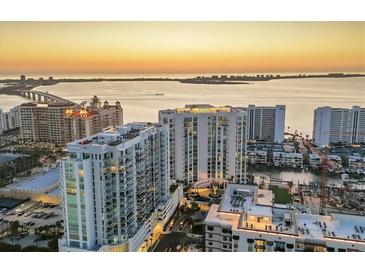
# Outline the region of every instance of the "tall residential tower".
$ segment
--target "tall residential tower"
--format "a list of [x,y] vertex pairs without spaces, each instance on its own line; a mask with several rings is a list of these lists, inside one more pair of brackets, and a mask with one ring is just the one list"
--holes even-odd
[[114,105],[110,105],[107,100],[102,104],[100,100],[97,96],[94,96],[91,101],[89,106],[85,103],[80,104],[80,106],[74,108],[70,108],[66,110],[65,115],[65,136],[66,142],[71,142],[71,141],[83,138],[87,136],[95,134],[111,126],[117,126],[123,124],[123,110],[118,100]]
[[60,250],[79,250],[136,251],[142,248],[146,241],[150,236],[159,219],[158,208],[163,208],[169,197],[168,130],[156,124],[142,123],[132,123],[115,129],[106,131],[68,144],[69,157],[61,161],[61,175],[65,229],[65,233],[60,245]]
[[89,106],[84,103],[78,105],[69,101],[64,100],[45,102],[31,102],[22,104],[18,107],[19,113],[19,120],[21,136],[23,139],[35,142],[40,142],[51,143],[59,145],[64,145],[75,140],[97,133],[108,127],[113,126],[122,125],[123,121],[123,111],[118,101],[115,105],[111,105],[106,101],[102,105],[99,98],[95,96]]
[[18,107],[14,107],[8,112],[3,112],[0,108],[0,134],[4,131],[12,129],[19,127],[19,114]]
[[178,108],[174,110],[163,110],[159,112],[159,123],[169,128],[169,134],[171,178],[189,184],[204,181],[219,179],[230,180],[241,183],[246,181],[246,159],[245,155],[246,149],[246,110],[243,108],[237,108],[228,106],[220,107],[214,107],[210,105],[186,105],[185,108]]
[[272,142],[276,142],[280,143],[284,141],[285,119],[285,105],[277,105],[274,107],[267,106],[261,107],[253,105],[249,105],[247,111],[248,109],[248,140],[260,140]]
[[334,108],[327,106],[323,107],[320,107],[314,110],[313,129],[313,139],[316,145],[321,146],[327,146],[332,143],[342,142],[348,144],[365,142],[365,109],[358,106],[354,106],[350,109],[342,108]]

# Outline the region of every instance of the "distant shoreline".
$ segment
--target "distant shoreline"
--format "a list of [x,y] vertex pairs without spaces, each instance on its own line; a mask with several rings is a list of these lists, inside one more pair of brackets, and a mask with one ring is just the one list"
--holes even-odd
[[238,85],[247,84],[251,84],[253,83],[249,83],[240,81],[219,81],[213,80],[205,81],[193,79],[189,79],[185,80],[180,80],[180,83],[189,84],[195,84],[212,85]]
[[232,85],[251,84],[255,82],[267,81],[285,79],[295,79],[318,78],[352,78],[365,77],[365,74],[355,74],[333,73],[326,74],[318,74],[308,75],[304,74],[292,75],[268,75],[244,76],[227,75],[199,76],[192,78],[177,78],[159,77],[155,78],[151,77],[143,78],[145,77],[127,78],[74,78],[76,79],[68,78],[53,79],[53,77],[36,79],[32,78],[22,79],[4,79],[0,80],[0,83],[4,83],[8,85],[0,87],[0,94],[12,94],[16,90],[22,89],[25,90],[34,88],[40,86],[51,86],[60,83],[95,82],[111,82],[134,81],[169,81],[189,84],[220,85]]

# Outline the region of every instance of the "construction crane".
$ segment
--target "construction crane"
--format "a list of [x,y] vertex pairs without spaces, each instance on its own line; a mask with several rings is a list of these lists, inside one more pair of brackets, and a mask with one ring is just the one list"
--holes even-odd
[[[328,147],[324,146],[323,153],[321,153],[321,149],[319,148],[314,147],[307,139],[305,142],[304,140],[305,145],[309,147],[311,151],[320,156],[321,157],[322,165],[322,171],[320,187],[320,209],[319,211],[321,215],[324,215],[326,206],[329,196],[329,192],[327,184],[328,179],[327,174],[328,176],[328,168],[329,166],[335,169],[336,165],[336,164],[329,160],[328,157]],[[328,133],[337,133],[343,135],[348,135],[352,136],[353,132],[335,131],[328,131]],[[360,136],[365,136],[365,132],[358,132],[357,134]]]
[[329,163],[327,155],[328,155],[328,148],[326,147],[324,148],[324,152],[321,156],[322,164],[322,172],[320,188],[320,209],[319,211],[321,215],[324,215],[328,196],[329,196],[327,185],[327,176]]

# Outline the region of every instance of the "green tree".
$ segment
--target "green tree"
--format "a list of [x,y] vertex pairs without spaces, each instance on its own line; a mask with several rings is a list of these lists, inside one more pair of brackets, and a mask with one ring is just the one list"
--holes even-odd
[[16,221],[12,223],[10,229],[10,234],[13,235],[17,235],[18,233],[19,223],[20,222]]
[[53,239],[48,242],[48,248],[53,251],[58,251],[58,238],[55,238]]
[[21,251],[21,246],[19,245],[13,245],[5,243],[1,243],[0,241],[0,252],[17,252]]
[[48,248],[44,247],[39,247],[32,245],[30,246],[28,246],[21,249],[22,252],[49,252],[52,251]]

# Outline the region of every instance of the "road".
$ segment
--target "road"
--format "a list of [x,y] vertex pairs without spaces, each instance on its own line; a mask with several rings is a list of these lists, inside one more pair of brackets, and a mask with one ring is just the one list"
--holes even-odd
[[188,245],[194,244],[198,244],[201,240],[196,238],[188,237],[186,233],[178,232],[170,232],[172,233],[165,234],[161,234],[159,238],[159,241],[153,251],[154,252],[164,252],[169,251],[174,252],[179,251],[176,249],[178,246],[185,247]]

